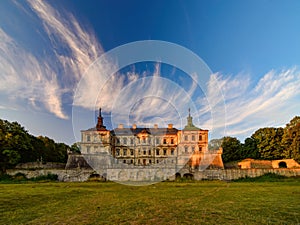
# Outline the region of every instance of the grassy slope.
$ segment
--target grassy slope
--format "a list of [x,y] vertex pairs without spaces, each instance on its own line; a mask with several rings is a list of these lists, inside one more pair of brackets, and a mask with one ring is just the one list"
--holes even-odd
[[54,183],[0,184],[0,224],[111,224],[213,224],[300,224],[300,180],[287,182],[266,182],[260,183],[240,182],[226,183],[217,181],[209,182],[181,183],[164,182],[153,185],[140,187],[126,186],[110,182],[102,183]]

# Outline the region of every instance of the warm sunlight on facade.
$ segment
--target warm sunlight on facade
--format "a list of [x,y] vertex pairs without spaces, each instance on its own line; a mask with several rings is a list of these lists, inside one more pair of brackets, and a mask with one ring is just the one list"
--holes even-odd
[[125,128],[123,124],[112,130],[109,130],[104,126],[100,108],[96,127],[87,130],[81,131],[81,140],[80,147],[83,155],[111,155],[120,163],[137,166],[146,166],[155,164],[166,165],[173,165],[180,168],[187,166],[191,169],[197,169],[202,166],[206,168],[208,167],[217,168],[223,168],[222,156],[222,149],[214,150],[208,150],[208,130],[204,130],[194,126],[190,112],[187,118],[187,124],[182,131],[173,127],[173,124],[168,124],[168,128],[160,128],[156,123],[152,128],[138,127],[135,123],[129,128]]

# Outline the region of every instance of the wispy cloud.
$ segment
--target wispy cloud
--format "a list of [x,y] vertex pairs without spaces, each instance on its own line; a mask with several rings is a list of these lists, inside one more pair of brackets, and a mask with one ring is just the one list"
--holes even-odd
[[266,74],[255,84],[250,83],[250,75],[225,76],[221,74],[212,75],[217,77],[218,82],[224,94],[226,109],[226,119],[227,135],[242,137],[250,136],[258,128],[269,126],[282,126],[299,113],[300,104],[299,100],[300,94],[300,71],[296,68],[287,69],[278,71],[272,70]]
[[[23,16],[19,17],[14,27],[10,27],[10,29],[20,30],[24,24],[32,25],[36,30],[31,29],[29,25],[26,32],[31,34],[31,39],[30,43],[26,42],[22,39],[22,35],[15,36],[3,28],[6,24],[0,24],[0,79],[1,77],[0,89],[1,93],[7,95],[9,101],[19,100],[21,99],[25,100],[34,107],[44,108],[58,117],[66,120],[69,116],[64,112],[63,103],[63,97],[65,93],[72,93],[75,86],[86,70],[103,51],[94,34],[90,29],[85,28],[77,21],[73,15],[64,11],[55,9],[45,1],[36,1],[28,0],[28,3],[13,2],[15,9]],[[39,48],[39,54],[36,53]]]

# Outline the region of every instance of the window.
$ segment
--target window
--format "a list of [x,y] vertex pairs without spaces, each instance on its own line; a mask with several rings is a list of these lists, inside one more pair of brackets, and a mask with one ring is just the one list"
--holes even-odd
[[130,140],[131,145],[135,144],[134,143],[134,139],[132,137]]
[[160,143],[160,139],[158,138],[156,138],[156,144],[159,144]]
[[188,136],[186,134],[184,137],[185,142],[186,141],[188,141]]
[[199,135],[199,141],[202,141],[202,135]]
[[126,160],[123,160],[123,163],[126,163]]
[[167,149],[163,149],[163,154],[166,155],[167,155]]
[[172,137],[171,142],[171,144],[174,144],[174,139]]
[[184,147],[185,153],[188,153],[188,146],[186,146]]
[[202,147],[199,147],[199,151],[201,152],[202,151]]
[[158,149],[156,149],[156,155],[160,155],[160,150]]
[[119,156],[120,154],[120,149],[116,149],[116,156]]
[[144,136],[142,139],[142,143],[146,143],[146,138]]
[[195,141],[195,135],[192,135],[192,141]]
[[151,137],[148,138],[148,143],[151,144]]
[[159,163],[159,160],[157,158],[156,163]]
[[147,149],[143,148],[143,155],[146,155],[146,150]]
[[193,145],[192,147],[192,152],[196,151],[195,150],[195,147]]
[[174,155],[174,151],[175,153],[174,149],[171,149],[171,155]]
[[90,146],[87,146],[86,148],[87,150],[88,155],[90,152]]
[[130,160],[130,163],[133,164],[133,160]]
[[149,164],[153,163],[152,162],[151,158],[149,161]]
[[163,140],[163,144],[167,144],[167,139],[164,138]]
[[123,151],[123,155],[126,156],[127,154],[127,149],[124,149]]
[[131,157],[132,156],[134,155],[134,151],[132,150],[130,150]]
[[91,140],[90,135],[87,135],[87,142],[90,142]]
[[116,138],[116,144],[120,144],[120,142],[119,138]]
[[148,153],[148,155],[151,155],[151,150],[149,148]]
[[123,144],[125,144],[126,146],[127,142],[127,138],[123,138]]

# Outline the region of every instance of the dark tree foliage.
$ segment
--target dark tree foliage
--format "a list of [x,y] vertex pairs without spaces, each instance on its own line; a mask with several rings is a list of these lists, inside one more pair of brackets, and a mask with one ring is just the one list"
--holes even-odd
[[238,139],[234,137],[224,137],[222,140],[222,145],[223,151],[222,158],[224,163],[241,159],[242,145]]
[[246,137],[245,142],[242,146],[241,153],[241,159],[251,158],[254,159],[259,159],[260,157],[260,155],[257,146],[257,141],[255,139],[251,138],[247,138]]
[[21,125],[16,122],[10,122],[6,120],[0,120],[0,166],[2,173],[8,168],[14,167],[18,163],[32,162],[40,160],[44,162],[66,162],[67,158],[67,150],[69,147],[68,145],[61,143],[56,143],[51,139],[47,137],[36,137],[29,134]]
[[75,143],[71,145],[71,149],[70,150],[74,153],[81,153],[79,145],[76,143]]
[[292,158],[294,159],[300,163],[300,117],[298,116],[296,116],[288,123],[284,129],[284,134],[282,140],[282,145],[284,149],[284,151],[283,156],[286,158]]
[[33,148],[30,142],[30,138],[28,133],[21,125],[16,122],[11,122],[4,120],[0,120],[0,161],[1,171],[4,171],[5,169],[13,166],[20,162],[22,162],[30,159],[30,153],[32,152]]
[[277,159],[281,159],[283,156],[284,149],[281,142],[284,133],[284,129],[282,128],[262,128],[258,130],[250,137],[256,140],[257,144],[257,148],[261,159],[267,159],[272,160]]

